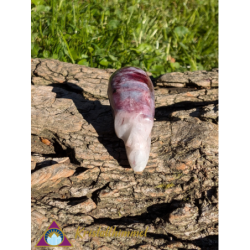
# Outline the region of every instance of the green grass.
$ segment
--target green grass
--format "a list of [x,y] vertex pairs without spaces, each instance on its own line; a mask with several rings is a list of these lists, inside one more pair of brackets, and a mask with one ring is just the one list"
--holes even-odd
[[116,0],[32,0],[31,10],[32,50],[32,57],[51,58],[67,62],[99,68],[119,68],[127,65],[136,66],[151,72],[156,76],[167,72],[178,71],[210,70],[218,66],[218,0]]

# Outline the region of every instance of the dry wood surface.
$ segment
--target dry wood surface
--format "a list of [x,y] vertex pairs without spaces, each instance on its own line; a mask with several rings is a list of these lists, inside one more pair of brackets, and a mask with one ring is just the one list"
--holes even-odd
[[[108,79],[115,70],[111,69],[104,70],[45,59],[31,59],[32,136],[31,149],[32,237],[32,249],[36,249],[35,245],[52,221],[56,220],[75,249],[96,249],[100,250],[117,249],[218,249],[218,70],[177,73],[168,73],[156,78],[151,77],[155,87],[156,107],[155,118],[152,134],[151,153],[146,169],[140,174],[135,174],[128,164],[124,144],[115,134],[112,114],[107,96]],[[83,237],[74,238],[78,226],[87,230],[107,229],[116,227],[117,231],[144,230],[148,229],[146,237],[92,237],[87,234]]]

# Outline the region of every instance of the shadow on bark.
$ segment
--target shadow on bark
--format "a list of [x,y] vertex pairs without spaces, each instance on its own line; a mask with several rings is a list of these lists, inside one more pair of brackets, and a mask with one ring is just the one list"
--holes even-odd
[[[118,219],[114,219],[106,218],[95,219],[94,224],[104,224],[110,227],[117,226],[115,231],[122,230],[122,231],[127,230],[135,223],[139,223],[152,224],[159,230],[159,229],[165,233],[152,233],[148,232],[146,236],[155,239],[163,239],[169,241],[163,245],[166,246],[173,244],[175,242],[190,243],[198,247],[201,247],[202,250],[210,249],[214,250],[218,249],[218,235],[206,236],[206,237],[193,240],[184,240],[173,235],[165,231],[165,222],[169,223],[169,216],[175,209],[180,208],[185,206],[185,202],[181,201],[173,201],[169,203],[155,204],[147,208],[147,211],[138,216],[129,216]],[[142,244],[139,244],[132,247],[133,248],[138,247]],[[176,248],[179,249],[187,249],[185,248]],[[130,228],[134,231],[136,229]]]
[[[97,133],[99,142],[105,147],[110,155],[119,162],[120,165],[124,168],[130,168],[129,163],[126,156],[125,147],[123,141],[116,136],[113,126],[113,119],[111,110],[110,106],[100,104],[100,101],[94,101],[86,99],[82,94],[83,93],[83,89],[76,85],[71,83],[70,85],[60,84],[50,84],[54,87],[52,92],[56,93],[56,98],[64,98],[71,99],[74,103],[77,109],[82,116],[87,122],[93,126]],[[119,148],[120,147],[124,150],[118,153],[112,150],[110,144],[115,142],[119,144]],[[64,95],[60,89],[63,89],[72,93],[72,90],[75,95]],[[109,119],[108,128],[106,123],[102,123],[102,119],[103,115],[105,120]],[[110,126],[112,126],[112,133],[110,133]]]
[[[114,129],[113,118],[111,108],[107,105],[103,105],[97,100],[94,101],[86,99],[83,95],[84,90],[82,88],[75,84],[67,82],[67,84],[50,84],[54,87],[52,92],[56,93],[56,98],[64,98],[71,99],[74,103],[77,109],[82,116],[87,122],[93,126],[97,133],[99,142],[106,148],[108,152],[113,158],[117,160],[120,165],[124,168],[131,168],[127,159],[125,148],[123,141],[116,136]],[[212,101],[196,102],[187,101],[165,106],[159,107],[155,109],[155,116],[156,120],[176,121],[180,119],[176,118],[174,119],[169,118],[169,114],[175,111],[182,110],[187,110],[192,108],[199,107],[206,105],[219,103],[217,101]],[[110,144],[114,143],[119,143],[119,147],[123,150],[119,152],[114,151],[110,145]],[[81,164],[74,157],[74,155],[70,154],[72,163]],[[196,111],[190,114],[194,117],[197,116]],[[112,132],[110,132],[110,126],[112,126]],[[66,93],[62,91],[62,90],[66,90]],[[105,122],[101,121],[105,120]]]
[[[181,243],[186,244],[190,243],[197,247],[199,247],[203,250],[217,250],[218,248],[218,236],[209,236],[191,241],[187,240],[182,240],[168,234],[168,235],[172,237],[172,240],[167,243],[164,243],[162,246],[166,247],[176,242],[183,242]],[[156,239],[164,238],[160,236],[162,235],[152,234],[154,233],[148,233],[147,235]],[[185,250],[188,248],[175,248],[178,250]],[[164,236],[166,237],[165,234]]]

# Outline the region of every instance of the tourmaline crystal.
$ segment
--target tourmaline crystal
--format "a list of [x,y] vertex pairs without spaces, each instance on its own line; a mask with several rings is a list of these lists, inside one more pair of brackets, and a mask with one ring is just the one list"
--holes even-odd
[[114,124],[116,135],[124,141],[127,155],[130,165],[136,173],[144,170],[147,164],[150,152],[151,138],[151,132],[153,125],[155,109],[153,84],[147,74],[141,69],[133,67],[125,67],[114,72],[109,81],[108,92],[109,100],[112,108],[114,119]]

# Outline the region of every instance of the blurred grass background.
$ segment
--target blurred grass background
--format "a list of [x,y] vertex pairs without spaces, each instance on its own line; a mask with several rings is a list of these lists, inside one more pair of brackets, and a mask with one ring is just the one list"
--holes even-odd
[[150,72],[155,76],[168,72],[193,70],[210,70],[218,66],[218,0],[69,0],[32,0],[31,9],[31,39],[31,54],[33,58],[51,58],[82,65],[99,68],[118,68],[129,65],[139,67]]

